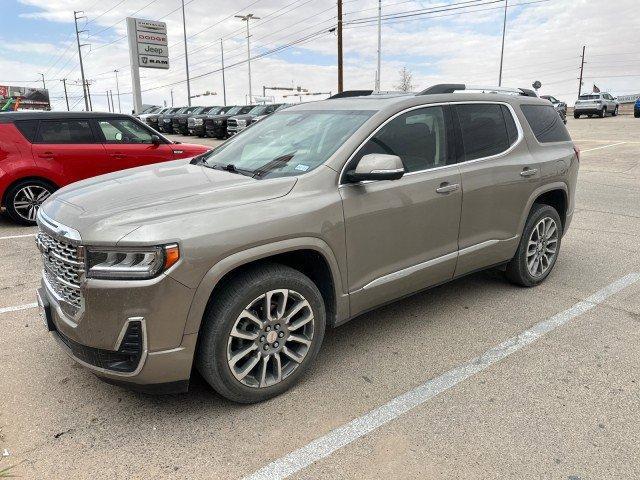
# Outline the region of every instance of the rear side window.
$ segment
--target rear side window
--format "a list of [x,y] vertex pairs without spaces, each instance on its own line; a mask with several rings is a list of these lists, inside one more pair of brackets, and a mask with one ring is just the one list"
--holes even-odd
[[567,141],[571,140],[568,132],[558,114],[552,106],[542,105],[522,105],[521,108],[535,136],[540,143],[545,143]]
[[18,129],[26,139],[30,142],[34,142],[38,124],[38,120],[20,120],[15,122],[15,124]]
[[518,135],[518,130],[514,120],[511,112],[507,106],[501,104],[501,107],[505,121],[508,136],[509,140],[509,144],[512,145],[517,141]]
[[505,117],[499,104],[465,104],[454,106],[460,125],[465,161],[496,155],[508,149],[511,145],[505,122]]
[[37,143],[58,144],[88,144],[95,143],[95,141],[89,121],[83,120],[62,120],[58,121],[41,121],[37,137]]

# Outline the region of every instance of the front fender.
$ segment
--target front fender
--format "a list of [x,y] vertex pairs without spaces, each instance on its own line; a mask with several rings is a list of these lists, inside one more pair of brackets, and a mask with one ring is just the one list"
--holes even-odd
[[314,250],[323,256],[330,268],[335,290],[337,323],[349,317],[349,310],[348,295],[344,293],[339,269],[334,253],[327,243],[317,237],[300,237],[257,246],[233,254],[220,261],[207,272],[197,287],[189,312],[184,332],[185,335],[192,334],[198,332],[208,302],[213,290],[218,283],[226,274],[243,265],[279,254],[299,250]]

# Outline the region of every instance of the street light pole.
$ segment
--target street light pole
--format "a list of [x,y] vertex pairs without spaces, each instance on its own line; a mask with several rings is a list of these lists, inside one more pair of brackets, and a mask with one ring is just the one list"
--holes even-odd
[[375,80],[375,85],[374,90],[378,93],[380,90],[381,65],[381,43],[382,39],[381,32],[381,19],[382,11],[381,0],[378,0],[378,34],[377,57],[377,68]]
[[504,51],[505,39],[506,27],[508,0],[505,0],[504,15],[503,23],[502,40],[501,55],[500,60],[500,64],[499,79],[498,86],[501,86],[502,80],[503,61]]
[[187,88],[188,106],[191,106],[191,93],[190,86],[189,65],[188,58],[187,37],[186,28],[185,9],[185,5],[184,0],[182,0],[182,16],[183,22],[184,44],[185,57]]
[[257,17],[252,14],[248,14],[246,15],[236,15],[235,17],[240,19],[246,22],[247,40],[247,55],[248,69],[249,91],[249,103],[253,102],[252,92],[251,69],[251,62],[250,39],[249,24],[250,20],[256,20],[261,18]]
[[45,89],[46,91],[46,86],[44,74],[43,73],[39,73],[39,74],[42,78],[43,89]]
[[69,101],[67,91],[66,82],[66,78],[61,79],[61,80],[63,84],[64,91],[67,110],[68,111],[70,111],[69,105]]
[[120,95],[119,84],[118,75],[119,71],[116,69],[115,71],[114,69],[116,83],[117,91],[117,95],[118,103],[119,113],[123,113],[121,111],[121,104]]
[[343,15],[342,4],[342,0],[337,0],[337,34],[338,38],[337,42],[338,56],[338,93],[342,93],[344,84],[343,83],[343,20],[342,22]]

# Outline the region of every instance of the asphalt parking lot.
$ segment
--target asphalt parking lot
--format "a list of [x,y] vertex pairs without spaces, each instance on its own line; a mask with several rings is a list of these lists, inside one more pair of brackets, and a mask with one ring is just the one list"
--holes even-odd
[[481,272],[376,310],[328,333],[318,361],[305,380],[280,397],[258,405],[240,406],[224,401],[196,377],[188,395],[148,396],[107,385],[69,359],[49,337],[33,304],[41,267],[33,239],[34,228],[17,227],[0,218],[0,323],[3,332],[0,353],[0,454],[0,468],[15,464],[12,473],[23,478],[244,478],[296,478],[301,479],[386,478],[541,478],[578,479],[637,478],[640,466],[640,272],[640,120],[629,116],[569,120],[568,127],[582,154],[576,212],[553,274],[535,289],[514,288],[496,271]]

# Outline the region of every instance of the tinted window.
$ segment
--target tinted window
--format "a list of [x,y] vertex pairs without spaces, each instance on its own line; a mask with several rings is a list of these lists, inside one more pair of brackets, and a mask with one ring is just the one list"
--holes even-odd
[[543,143],[565,141],[571,140],[568,132],[558,114],[552,106],[540,105],[522,105],[521,108],[534,134],[539,142]]
[[460,125],[465,156],[466,161],[495,155],[503,152],[509,148],[510,142],[501,106],[497,104],[469,104],[455,106]]
[[34,141],[38,124],[38,120],[22,120],[14,122],[18,129],[23,135],[26,138],[31,142]]
[[38,134],[38,142],[42,143],[61,144],[87,144],[95,142],[89,121],[81,120],[62,120],[58,121],[41,121]]
[[365,144],[354,158],[349,168],[354,168],[357,163],[364,155],[374,153],[397,155],[402,159],[407,172],[418,171],[445,165],[447,157],[444,113],[442,107],[430,107],[407,112],[397,117],[385,125]]
[[148,144],[152,143],[152,133],[137,123],[127,119],[105,119],[98,122],[98,123],[107,143],[136,144]]
[[509,140],[509,144],[512,145],[517,141],[518,135],[518,131],[512,114],[508,107],[501,105],[502,110],[506,125]]

